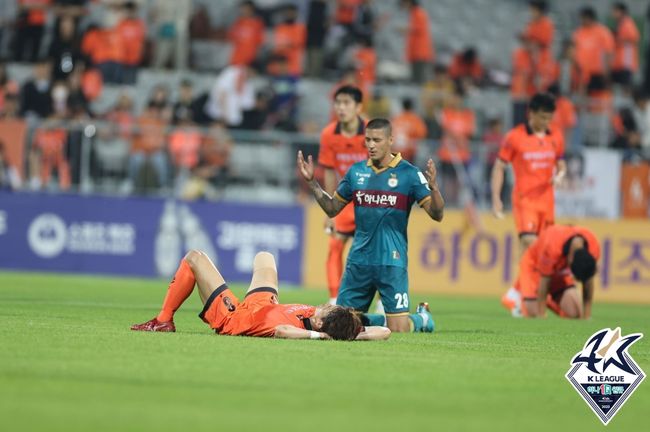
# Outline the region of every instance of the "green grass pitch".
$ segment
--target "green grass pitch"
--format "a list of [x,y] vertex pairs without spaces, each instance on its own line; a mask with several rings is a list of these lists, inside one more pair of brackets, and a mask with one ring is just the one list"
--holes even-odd
[[[196,317],[201,305],[195,293],[176,315],[177,334],[132,333],[128,326],[155,316],[167,286],[164,281],[15,273],[0,273],[0,422],[3,431],[270,431],[307,430],[346,431],[411,430],[434,431],[556,431],[605,430],[601,423],[564,378],[571,358],[583,345],[587,337],[600,328],[621,326],[624,333],[643,332],[646,336],[631,348],[632,356],[646,373],[650,373],[650,306],[595,304],[593,320],[585,322],[560,320],[554,317],[539,321],[510,319],[495,299],[486,299],[436,296],[428,298],[438,327],[435,334],[399,334],[384,342],[295,341],[216,336]],[[643,383],[607,427],[608,431],[647,431],[650,379]],[[320,303],[325,297],[325,292],[288,289],[280,293],[283,302]],[[424,299],[413,295],[412,304]]]

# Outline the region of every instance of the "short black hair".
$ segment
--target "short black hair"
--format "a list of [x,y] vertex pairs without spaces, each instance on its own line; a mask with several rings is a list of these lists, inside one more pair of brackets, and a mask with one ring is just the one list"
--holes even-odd
[[361,331],[363,327],[360,319],[356,312],[352,308],[339,306],[335,306],[323,319],[321,331],[327,334],[334,340],[345,340],[350,341],[355,339]]
[[574,253],[573,260],[570,267],[573,275],[580,281],[584,283],[596,274],[596,261],[586,248],[576,249]]
[[628,8],[626,4],[622,2],[617,2],[613,4],[612,8],[619,11],[624,14],[627,14],[628,12]]
[[595,10],[593,7],[589,6],[584,6],[580,11],[580,16],[581,18],[585,18],[593,20],[597,20],[597,15]]
[[414,103],[413,105],[413,100],[410,98],[403,98],[402,101],[402,108],[407,111],[409,111],[413,109]]
[[389,120],[382,118],[376,118],[371,120],[370,120],[366,126],[366,130],[384,130],[386,136],[388,137],[392,135],[392,126]]
[[334,95],[334,100],[338,96],[342,94],[344,95],[348,95],[353,98],[356,103],[362,103],[363,99],[363,95],[361,91],[358,87],[350,85],[344,85],[337,89]]
[[548,3],[544,0],[530,0],[529,2],[529,6],[536,9],[542,13],[546,13],[548,9]]
[[536,93],[531,99],[528,105],[529,111],[533,112],[537,112],[541,111],[544,112],[551,113],[555,111],[556,107],[555,97],[548,93]]

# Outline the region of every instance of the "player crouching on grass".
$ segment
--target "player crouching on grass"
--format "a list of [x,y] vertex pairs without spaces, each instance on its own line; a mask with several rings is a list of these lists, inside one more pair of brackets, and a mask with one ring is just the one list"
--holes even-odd
[[160,312],[156,317],[144,323],[133,325],[130,329],[138,331],[175,332],[173,316],[176,311],[192,292],[196,284],[204,307],[199,317],[219,334],[297,339],[375,340],[388,339],[391,333],[389,329],[381,326],[364,327],[359,318],[352,309],[333,305],[312,306],[299,304],[278,304],[278,276],[275,261],[269,252],[260,252],[254,258],[252,279],[244,300],[240,302],[228,287],[224,279],[207,255],[200,251],[192,250],[182,259],[179,267],[170,284]]
[[[585,227],[577,226],[555,225],[545,229],[535,242],[525,251],[520,263],[520,270],[515,286],[516,298],[511,302],[502,301],[503,305],[512,304],[509,308],[513,316],[523,316],[532,318],[545,316],[546,306],[562,318],[590,318],[594,287],[594,280],[597,269],[597,261],[600,256],[600,244],[594,233]],[[576,286],[575,278],[582,283],[582,300]]]

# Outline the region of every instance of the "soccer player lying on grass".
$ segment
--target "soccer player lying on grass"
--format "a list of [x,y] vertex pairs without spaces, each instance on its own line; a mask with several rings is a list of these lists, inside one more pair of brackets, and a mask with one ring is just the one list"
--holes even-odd
[[278,276],[275,261],[269,252],[260,252],[254,258],[252,279],[244,301],[240,301],[228,287],[224,279],[207,255],[203,252],[192,250],[182,259],[179,267],[170,284],[160,312],[156,317],[144,323],[133,325],[132,330],[140,331],[175,332],[173,316],[176,311],[192,292],[196,284],[204,307],[199,317],[219,334],[296,339],[375,340],[388,338],[391,333],[388,328],[377,326],[364,328],[360,319],[352,309],[333,305],[312,306],[299,304],[278,304]]
[[[576,226],[555,225],[544,230],[535,242],[525,251],[520,263],[520,272],[515,284],[516,298],[512,298],[510,290],[501,301],[515,316],[544,317],[547,306],[559,316],[565,318],[590,318],[594,286],[594,278],[597,268],[597,261],[600,256],[600,245],[594,233],[584,227]],[[578,292],[574,278],[579,280],[583,286],[581,300]]]

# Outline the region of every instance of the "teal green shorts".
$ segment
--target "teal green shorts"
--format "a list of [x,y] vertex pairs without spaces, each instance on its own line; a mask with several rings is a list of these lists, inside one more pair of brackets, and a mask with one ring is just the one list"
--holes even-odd
[[347,263],[341,283],[337,300],[337,304],[342,306],[351,307],[360,312],[367,312],[377,291],[379,292],[386,314],[400,314],[409,312],[408,279],[407,268],[392,266],[372,266]]

